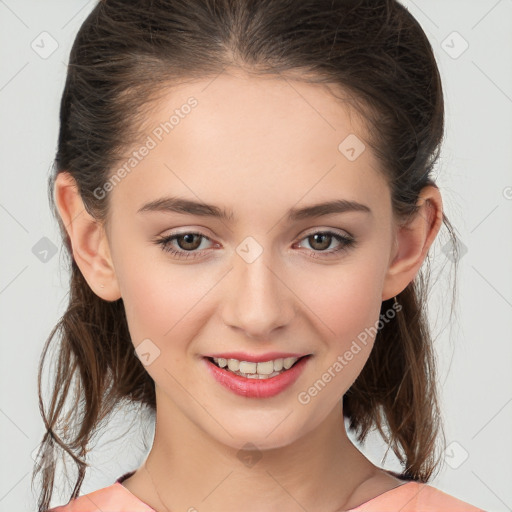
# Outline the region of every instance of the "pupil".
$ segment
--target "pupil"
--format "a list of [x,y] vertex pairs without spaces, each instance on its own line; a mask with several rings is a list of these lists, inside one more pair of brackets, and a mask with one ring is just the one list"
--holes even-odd
[[[194,237],[198,236],[194,234],[185,234],[180,237],[182,242],[183,242],[183,249],[195,249],[199,246],[197,242],[195,244],[193,243]],[[181,242],[180,245],[182,245]]]
[[326,238],[327,240],[329,239],[331,235],[325,234],[315,234],[314,236],[313,234],[314,243],[319,243],[319,244],[324,247],[320,247],[319,249],[324,249],[328,247],[329,245],[329,243],[325,244],[325,239],[323,243],[322,242],[322,238]]

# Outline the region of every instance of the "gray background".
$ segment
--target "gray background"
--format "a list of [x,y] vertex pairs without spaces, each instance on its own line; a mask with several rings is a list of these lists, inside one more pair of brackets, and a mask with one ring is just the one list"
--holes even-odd
[[[420,0],[404,2],[425,30],[433,46],[442,75],[446,104],[446,138],[438,170],[438,182],[442,191],[446,213],[456,227],[462,243],[457,316],[449,318],[449,256],[440,237],[433,249],[433,269],[445,267],[433,289],[430,312],[438,357],[447,442],[444,468],[431,485],[489,511],[512,511],[512,426],[511,332],[512,322],[512,171],[512,0]],[[62,245],[47,202],[46,185],[57,142],[59,105],[70,47],[80,25],[96,2],[79,0],[56,1],[0,0],[0,70],[1,154],[0,223],[2,244],[0,282],[0,320],[2,343],[0,378],[0,511],[35,511],[35,500],[30,487],[34,451],[43,436],[43,424],[39,414],[36,384],[37,367],[43,343],[65,308],[68,277],[62,266]],[[143,425],[137,423],[126,435],[127,422],[135,417],[121,410],[97,445],[89,461],[93,467],[83,483],[82,494],[106,486],[141,463],[153,438],[150,424],[144,437],[137,433]],[[375,434],[361,450],[378,465],[386,448]],[[397,469],[396,462],[388,453],[385,466]],[[57,489],[53,505],[67,502]],[[65,490],[62,474],[58,488]]]

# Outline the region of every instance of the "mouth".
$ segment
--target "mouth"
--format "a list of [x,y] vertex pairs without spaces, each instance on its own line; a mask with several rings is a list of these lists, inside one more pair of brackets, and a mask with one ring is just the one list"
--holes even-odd
[[222,367],[219,362],[218,358],[208,357],[210,356],[205,356],[205,358],[218,368],[226,371],[235,375],[251,379],[258,379],[263,380],[275,377],[291,369],[297,365],[302,360],[311,356],[313,354],[307,354],[309,355],[302,356],[296,359],[291,365],[287,367],[283,367],[278,371],[274,371],[270,373],[262,374],[255,371],[251,373],[246,373],[242,372],[238,369],[231,369],[225,363]]
[[287,368],[283,366],[280,370],[269,373],[270,368],[264,366],[261,374],[256,372],[253,366],[244,365],[242,368],[246,371],[252,371],[252,373],[242,373],[235,369],[239,367],[233,364],[231,371],[226,364],[226,358],[220,363],[226,365],[222,367],[210,356],[202,356],[209,374],[220,384],[232,392],[246,398],[270,398],[282,392],[286,389],[291,387],[304,371],[312,354],[300,357]]

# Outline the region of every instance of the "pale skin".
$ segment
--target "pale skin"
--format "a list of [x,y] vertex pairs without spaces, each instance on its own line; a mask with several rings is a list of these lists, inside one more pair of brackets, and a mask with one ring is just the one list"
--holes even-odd
[[[392,214],[390,190],[369,147],[351,162],[337,148],[348,134],[355,134],[364,142],[364,124],[322,86],[277,78],[262,78],[226,71],[216,78],[186,83],[170,90],[148,114],[146,136],[193,95],[199,104],[173,128],[110,193],[111,219],[106,229],[86,212],[72,180],[66,172],[59,175],[54,189],[57,206],[72,243],[74,257],[91,289],[105,301],[123,299],[134,347],[149,337],[161,353],[146,369],[156,385],[157,409],[155,440],[146,461],[158,492],[142,466],[122,485],[157,511],[197,509],[203,511],[347,511],[403,483],[370,462],[349,439],[345,430],[340,399],[360,373],[370,354],[372,339],[328,385],[306,405],[297,400],[298,393],[308,389],[365,328],[378,322],[381,301],[397,296],[417,274],[442,223],[442,201],[438,188],[429,185],[420,192],[418,213],[402,226]],[[241,397],[222,387],[205,371],[202,354],[239,350],[260,354],[271,350],[313,354],[304,372],[291,387],[269,399]],[[172,212],[136,212],[146,203],[170,195],[211,204],[234,211],[234,221]],[[336,199],[353,200],[368,206],[372,212],[352,211],[287,222],[287,210]],[[199,232],[205,237],[172,242],[172,248],[185,254],[193,240],[197,258],[178,259],[153,241],[165,235]],[[355,237],[357,245],[326,255],[343,244],[332,237],[320,249],[311,234],[328,231]],[[235,250],[248,237],[252,237],[264,252],[249,264]],[[236,454],[248,441],[256,445],[262,458],[253,466],[245,465]]]

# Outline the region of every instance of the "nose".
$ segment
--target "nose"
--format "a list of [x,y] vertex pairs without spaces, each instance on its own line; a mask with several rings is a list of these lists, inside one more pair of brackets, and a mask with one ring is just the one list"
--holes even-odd
[[271,261],[265,250],[256,260],[249,263],[235,254],[234,267],[225,281],[222,299],[223,303],[222,310],[223,320],[226,325],[238,330],[248,338],[262,340],[270,340],[275,330],[284,327],[290,323],[295,313],[294,296],[286,282],[286,277],[280,266]]

